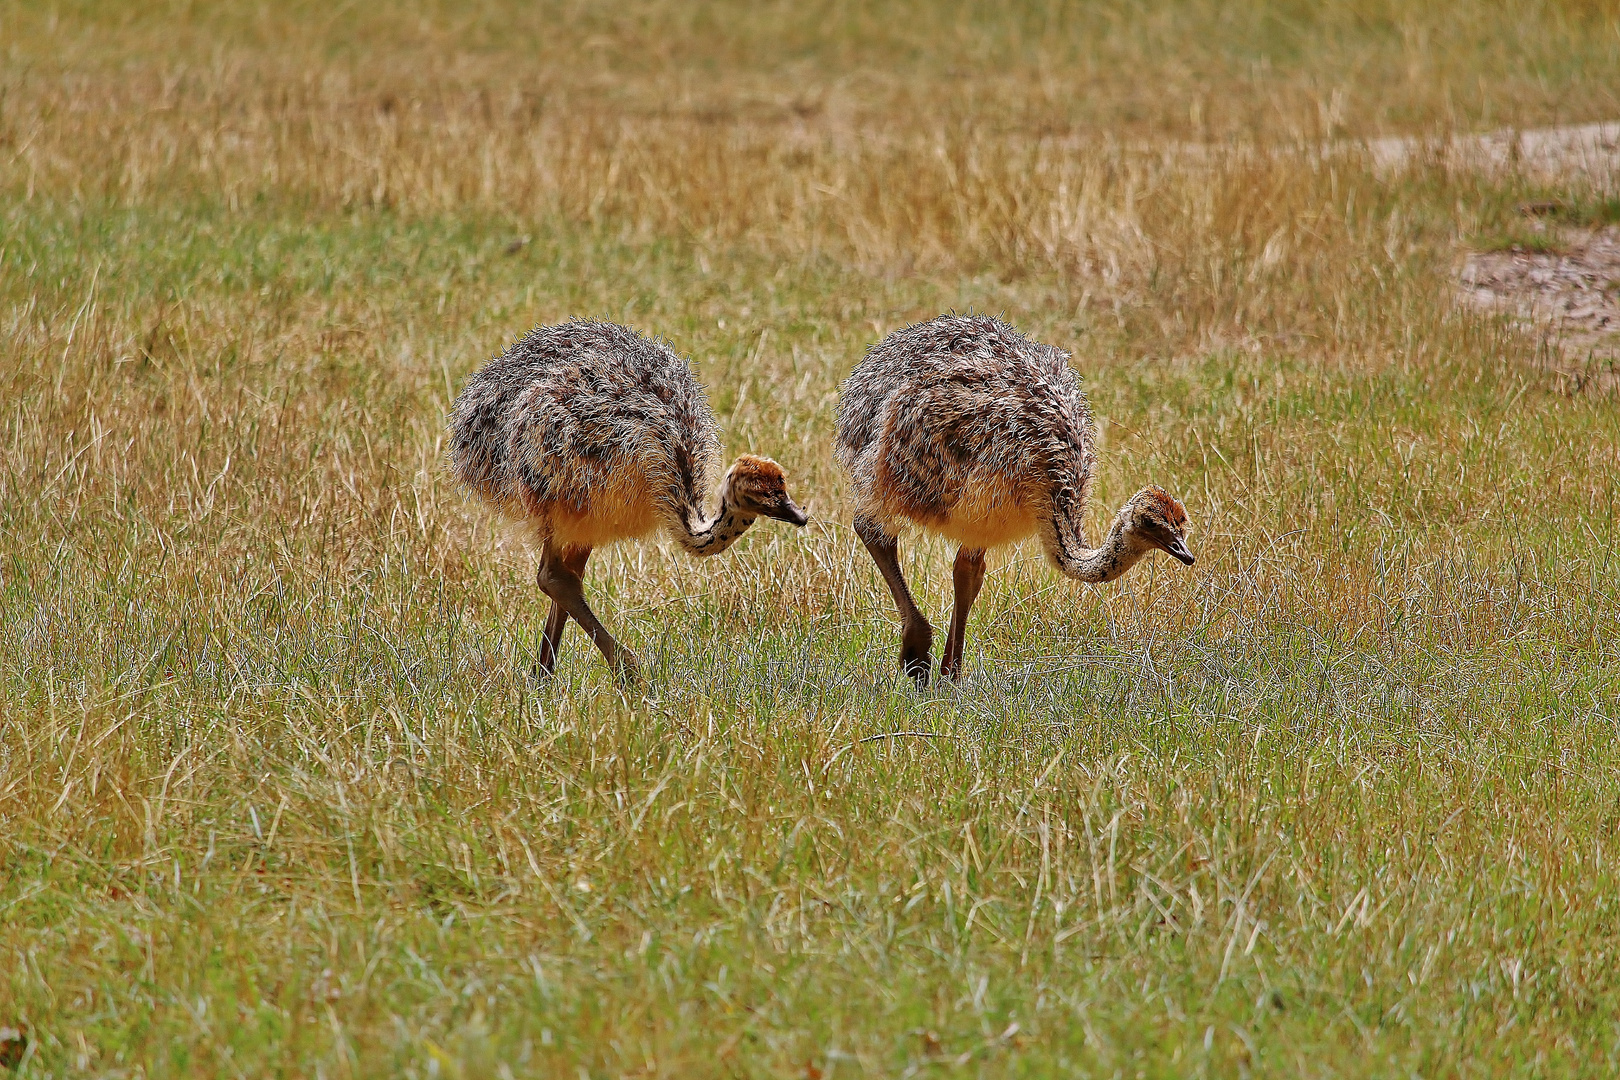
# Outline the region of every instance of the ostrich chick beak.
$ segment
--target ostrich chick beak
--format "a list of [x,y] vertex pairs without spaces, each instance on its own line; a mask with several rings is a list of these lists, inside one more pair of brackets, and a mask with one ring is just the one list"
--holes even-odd
[[768,512],[768,516],[801,527],[808,523],[808,515],[789,497],[784,495],[780,504]]
[[1195,557],[1190,551],[1181,537],[1177,536],[1172,539],[1165,549],[1171,556],[1186,565],[1192,566],[1195,562]]

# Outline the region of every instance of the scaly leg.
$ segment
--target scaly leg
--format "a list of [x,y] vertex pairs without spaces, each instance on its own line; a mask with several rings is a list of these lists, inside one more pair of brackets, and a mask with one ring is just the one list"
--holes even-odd
[[927,688],[931,666],[932,628],[915,603],[899,565],[896,537],[888,535],[873,519],[858,516],[854,524],[855,530],[873,559],[890,590],[902,619],[902,646],[900,659],[903,668],[916,682],[919,689]]
[[590,549],[584,549],[584,556],[575,556],[576,548],[561,554],[548,542],[543,552],[541,563],[537,571],[537,583],[567,615],[577,621],[603,654],[610,667],[623,683],[639,682],[639,665],[631,652],[619,644],[599,621],[585,600],[580,573]]
[[940,670],[941,679],[959,680],[961,676],[965,634],[969,613],[982,586],[985,574],[985,553],[983,549],[960,549],[953,570],[955,598],[952,620]]
[[[568,612],[553,598],[541,639],[536,673],[542,677],[550,677],[554,672],[561,641],[568,619]],[[561,557],[564,567],[576,576],[581,576],[591,551],[590,547],[567,547],[562,550]],[[541,579],[541,573],[537,569],[537,582],[544,591],[545,587]]]

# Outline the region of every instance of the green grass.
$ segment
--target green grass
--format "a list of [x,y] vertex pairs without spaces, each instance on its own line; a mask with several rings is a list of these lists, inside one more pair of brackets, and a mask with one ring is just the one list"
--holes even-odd
[[1568,250],[1569,238],[1564,231],[1570,228],[1584,230],[1601,229],[1620,223],[1620,198],[1608,193],[1602,186],[1606,178],[1596,176],[1593,188],[1573,193],[1550,189],[1543,183],[1515,183],[1511,179],[1480,205],[1467,241],[1472,249],[1484,251],[1519,251],[1535,253],[1558,253]]
[[1475,239],[1471,246],[1485,252],[1508,252],[1542,254],[1557,254],[1568,250],[1568,245],[1561,236],[1527,227],[1522,227],[1502,232],[1486,234]]
[[1597,228],[1620,224],[1620,197],[1598,194],[1570,204],[1559,203],[1553,215],[1556,220],[1572,225]]
[[[0,151],[0,888],[0,1023],[28,1033],[20,1076],[1582,1076],[1620,1066],[1616,835],[1620,820],[1620,594],[1614,552],[1620,429],[1610,391],[1571,393],[1512,326],[1451,308],[1454,252],[1534,197],[1603,206],[1601,177],[1550,191],[1514,176],[1376,175],[1362,163],[1239,146],[1212,162],[1130,147],[1040,150],[892,33],[989,72],[960,26],[1047,27],[1036,7],[1006,25],[976,7],[938,22],[838,20],[737,23],[751,51],[718,46],[688,9],[648,4],[636,19],[564,21],[545,47],[580,64],[550,76],[583,103],[576,143],[535,141],[500,94],[548,69],[490,28],[506,9],[406,9],[366,57],[333,42],[310,12],[211,7],[174,32],[189,90],[133,89],[130,109],[87,91],[171,21],[76,7],[16,9]],[[1075,352],[1105,440],[1093,533],[1142,482],[1162,483],[1189,506],[1197,568],[1154,561],[1107,588],[1063,583],[1028,546],[997,555],[969,629],[967,681],[918,695],[898,674],[892,605],[853,533],[829,445],[837,382],[881,333],[948,309],[994,311]],[[708,383],[730,450],[771,453],[815,519],[804,531],[761,525],[724,558],[698,563],[659,543],[601,552],[586,578],[593,604],[649,669],[645,692],[624,694],[576,630],[550,684],[530,679],[542,615],[528,555],[446,482],[443,416],[466,375],[530,326],[575,314],[617,318],[665,335]],[[1267,6],[1229,20],[1297,43],[1232,92],[1232,112],[1278,110],[1278,136],[1307,127],[1294,74],[1400,52],[1384,8]],[[1467,9],[1485,59],[1417,34],[1407,102],[1415,126],[1443,124],[1446,80],[1556,53],[1575,25],[1613,26],[1611,8]],[[870,125],[790,141],[759,97],[860,70],[875,54],[949,95],[964,125],[915,132],[887,82],[840,84]],[[1213,8],[1188,3],[1108,32],[1160,66],[1249,63]],[[644,75],[612,67],[664,34],[652,64],[708,71],[731,116],[637,128]],[[396,143],[366,95],[415,61],[445,110]],[[902,548],[919,600],[938,624],[949,608],[949,548],[916,538]],[[1548,102],[1603,102],[1600,35],[1561,60]],[[1087,120],[1170,141],[1187,131],[1107,111],[1137,92],[1116,72]],[[1035,64],[995,91],[1052,116]],[[28,145],[29,115],[77,100]],[[534,146],[566,148],[568,168],[533,159]]]

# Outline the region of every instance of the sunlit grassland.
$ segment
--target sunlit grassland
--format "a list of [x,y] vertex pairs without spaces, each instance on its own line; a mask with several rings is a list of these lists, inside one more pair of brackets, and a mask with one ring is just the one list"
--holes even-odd
[[[1346,137],[1613,117],[1617,38],[1613,5],[1218,5],[887,6],[341,7],[17,5],[0,12],[0,1020],[30,1034],[22,1075],[815,1076],[1590,1075],[1620,1066],[1617,970],[1620,656],[1614,527],[1620,436],[1614,396],[1572,387],[1525,332],[1452,308],[1451,272],[1464,239],[1509,230],[1524,199],[1613,200],[1613,179],[1374,170]],[[972,621],[965,684],[920,695],[897,677],[891,603],[850,528],[829,446],[837,382],[882,333],[947,309],[991,311],[1075,352],[1105,441],[1093,531],[1143,482],[1179,493],[1194,519],[1195,570],[1155,561],[1107,588],[1063,583],[1028,545],[999,555]],[[600,613],[648,665],[645,691],[623,694],[575,629],[552,684],[530,678],[542,610],[528,553],[444,480],[443,415],[468,372],[531,326],[576,314],[619,319],[665,336],[708,383],[728,446],[780,459],[815,519],[804,531],[761,525],[724,558],[697,563],[658,543],[600,553],[586,582]],[[948,614],[950,550],[915,539],[904,558],[927,611]]]

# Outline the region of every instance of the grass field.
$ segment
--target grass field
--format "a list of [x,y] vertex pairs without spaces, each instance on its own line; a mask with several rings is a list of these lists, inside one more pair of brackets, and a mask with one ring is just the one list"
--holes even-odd
[[[19,2],[0,6],[0,1014],[19,1077],[1595,1076],[1620,1071],[1620,587],[1614,550],[1620,423],[1614,392],[1554,371],[1547,341],[1453,304],[1453,270],[1468,244],[1515,233],[1519,202],[1612,203],[1617,178],[1464,173],[1423,161],[1378,174],[1354,140],[1620,117],[1620,9],[1614,2],[1037,3],[630,3],[128,4]],[[1193,517],[1194,571],[1156,559],[1110,587],[1063,582],[1030,545],[999,554],[970,627],[967,682],[919,695],[899,675],[893,605],[850,529],[830,442],[837,383],[879,335],[947,309],[989,311],[1074,352],[1105,441],[1093,532],[1144,482],[1177,492]],[[467,374],[531,326],[577,314],[622,320],[667,337],[708,383],[731,453],[755,449],[785,463],[812,525],[759,527],[725,557],[698,563],[661,544],[603,552],[587,577],[599,613],[649,667],[645,693],[622,694],[576,628],[551,685],[530,680],[543,611],[528,552],[454,490],[442,472],[444,414]],[[948,613],[949,549],[917,539],[902,550],[935,625]]]

